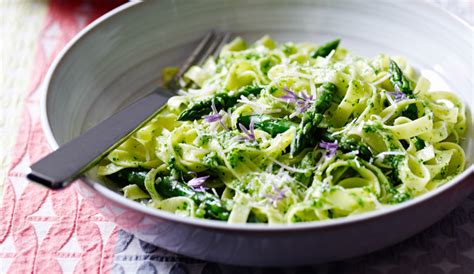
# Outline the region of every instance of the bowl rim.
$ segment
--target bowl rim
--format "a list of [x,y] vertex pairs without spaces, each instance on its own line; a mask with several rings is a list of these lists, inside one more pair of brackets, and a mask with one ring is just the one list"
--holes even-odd
[[[93,180],[83,176],[78,179],[100,195],[124,207],[155,218],[175,223],[197,227],[216,230],[223,230],[231,232],[261,232],[270,233],[306,230],[327,229],[336,226],[344,226],[367,221],[393,214],[397,212],[408,210],[413,206],[424,203],[436,196],[440,195],[444,192],[470,177],[474,180],[474,164],[471,164],[460,174],[446,183],[439,187],[403,203],[389,206],[372,211],[336,219],[309,222],[286,224],[276,224],[272,225],[264,224],[231,224],[221,221],[186,217],[149,207],[126,198],[118,193]],[[40,113],[40,118],[43,131],[48,144],[52,150],[58,149],[59,145],[55,138],[49,121],[47,108],[48,96],[51,82],[53,81],[57,70],[59,70],[63,61],[73,48],[78,45],[81,40],[86,38],[91,33],[98,30],[102,26],[111,18],[118,15],[123,15],[127,11],[138,6],[146,3],[148,1],[130,1],[110,11],[98,18],[75,35],[58,54],[50,66],[41,86]],[[448,11],[431,3],[423,1],[417,1],[423,3],[434,12],[442,13],[464,27],[468,33],[469,31],[474,36],[474,26],[469,25],[467,22]]]

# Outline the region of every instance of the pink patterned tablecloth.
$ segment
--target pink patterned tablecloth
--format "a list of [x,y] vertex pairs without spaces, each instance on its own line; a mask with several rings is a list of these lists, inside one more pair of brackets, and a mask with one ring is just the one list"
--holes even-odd
[[[44,75],[55,56],[75,34],[94,19],[123,2],[118,0],[91,0],[87,1],[63,0],[51,0],[48,4],[48,9],[37,43],[35,65],[21,116],[19,134],[12,153],[0,208],[0,273],[100,273],[104,272],[123,273],[169,273],[173,274],[198,273],[349,273],[452,273],[474,273],[474,195],[470,196],[464,203],[448,216],[422,233],[393,247],[358,258],[322,265],[280,269],[274,268],[256,269],[213,264],[183,257],[166,251],[141,241],[121,230],[98,214],[71,188],[58,192],[53,192],[27,182],[24,177],[30,164],[45,155],[49,150],[42,132],[39,119],[39,90]],[[438,4],[448,8],[473,23],[472,12],[473,2],[469,0],[433,0]]]
[[113,258],[117,229],[98,214],[78,196],[72,188],[59,192],[53,192],[26,181],[25,176],[28,166],[46,154],[49,150],[42,131],[39,118],[39,91],[42,80],[49,66],[56,55],[76,33],[96,18],[119,4],[119,1],[59,1],[48,2],[49,7],[40,33],[36,51],[36,58],[31,80],[21,116],[17,142],[12,152],[12,160],[9,167],[7,180],[4,184],[3,199],[0,209],[0,271],[8,273],[59,273],[84,272],[89,273],[110,272]]

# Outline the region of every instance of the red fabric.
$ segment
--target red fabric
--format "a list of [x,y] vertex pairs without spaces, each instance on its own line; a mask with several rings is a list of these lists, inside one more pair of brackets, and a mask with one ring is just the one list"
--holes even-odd
[[[76,33],[99,16],[125,1],[108,0],[70,1],[52,0],[49,5],[44,25],[39,36],[36,58],[31,81],[21,118],[21,124],[17,142],[12,154],[12,161],[4,187],[4,193],[0,209],[0,243],[4,243],[8,238],[13,241],[14,250],[0,250],[0,259],[12,259],[11,263],[5,271],[9,273],[60,273],[64,271],[57,258],[78,260],[74,267],[74,272],[96,273],[101,272],[110,272],[112,266],[113,250],[117,233],[116,227],[109,238],[104,239],[97,223],[106,221],[80,198],[72,188],[58,192],[53,192],[26,181],[25,177],[27,166],[44,156],[49,150],[40,124],[38,88],[55,56]],[[77,252],[65,252],[60,250],[74,237],[81,249]],[[49,200],[52,208],[47,216],[35,216],[34,214]],[[47,231],[43,239],[38,239],[37,223]],[[49,230],[46,225],[50,225]]]

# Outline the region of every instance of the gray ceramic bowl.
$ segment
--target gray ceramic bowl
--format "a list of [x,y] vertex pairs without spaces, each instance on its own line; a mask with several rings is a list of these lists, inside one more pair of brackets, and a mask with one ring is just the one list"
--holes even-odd
[[[46,81],[42,104],[42,114],[46,136],[53,149],[70,140],[136,98],[150,91],[159,84],[160,69],[167,65],[178,65],[200,37],[213,28],[229,30],[251,40],[268,33],[279,41],[322,41],[341,36],[343,46],[363,55],[373,56],[381,52],[404,55],[439,87],[446,85],[461,96],[470,109],[474,109],[473,94],[473,30],[455,17],[422,1],[307,1],[260,0],[246,1],[198,0],[194,1],[146,1],[142,3],[129,3],[105,15],[79,34],[60,55],[51,68]],[[463,143],[467,156],[466,171],[442,187],[411,201],[383,210],[342,219],[291,225],[268,226],[264,225],[229,225],[223,222],[188,219],[150,208],[126,199],[94,178],[88,177],[75,184],[80,193],[96,207],[102,214],[139,238],[174,252],[201,259],[231,264],[269,266],[311,264],[341,259],[366,253],[394,244],[422,230],[437,221],[458,205],[474,189],[473,174],[474,142],[472,112],[469,112],[469,130]]]

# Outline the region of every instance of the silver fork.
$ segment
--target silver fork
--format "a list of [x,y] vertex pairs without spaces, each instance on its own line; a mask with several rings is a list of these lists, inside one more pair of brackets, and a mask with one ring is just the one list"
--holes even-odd
[[159,87],[154,91],[123,109],[87,131],[83,134],[67,143],[32,165],[27,178],[32,181],[52,189],[60,189],[64,188],[103,159],[107,154],[125,141],[131,135],[154,117],[168,100],[180,88],[179,80],[192,65],[200,65],[211,55],[217,56],[220,50],[231,38],[231,34],[211,31],[203,38],[195,49],[182,65],[179,71],[173,78],[166,87]]

